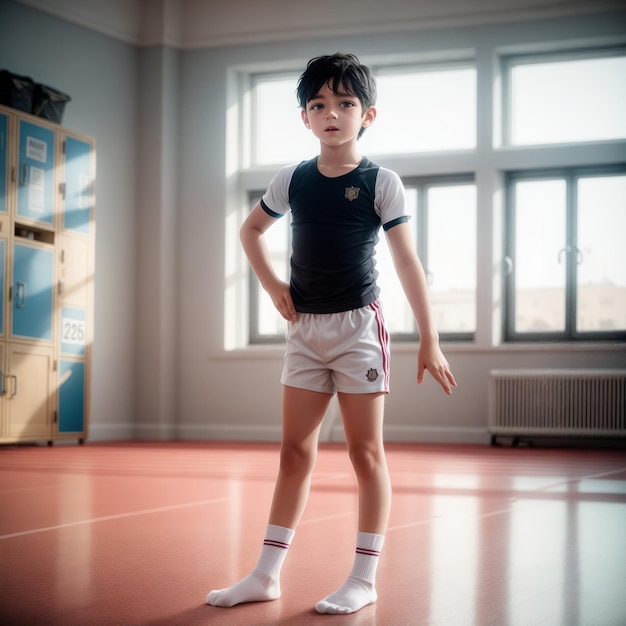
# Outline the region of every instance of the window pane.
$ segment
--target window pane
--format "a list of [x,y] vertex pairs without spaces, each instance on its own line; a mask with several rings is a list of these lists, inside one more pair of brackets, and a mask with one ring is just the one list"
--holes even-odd
[[511,69],[511,143],[515,145],[544,144],[626,138],[626,56],[513,65]]
[[583,178],[578,181],[577,264],[577,331],[626,330],[626,247],[623,242],[626,231],[626,176]]
[[428,188],[428,255],[427,266],[431,298],[435,324],[439,332],[460,333],[474,332],[476,327],[476,195],[475,185],[451,185]]
[[[287,216],[279,219],[265,232],[265,238],[269,250],[271,262],[278,276],[284,280],[288,280],[289,272],[288,234],[289,222]],[[258,334],[263,335],[283,335],[286,331],[286,322],[275,308],[269,295],[258,285]]]
[[515,191],[515,332],[540,332],[563,331],[565,327],[565,300],[566,260],[565,256],[566,210],[566,186],[564,180],[517,182]]
[[[379,273],[377,281],[381,291],[381,299],[383,303],[385,320],[390,333],[413,334],[417,332],[414,317],[394,268],[390,250],[382,228],[379,234],[380,239],[376,249],[376,268]],[[406,196],[408,213],[411,217],[409,222],[415,241],[417,237],[417,190],[413,188],[406,188]]]
[[254,162],[259,165],[297,162],[315,156],[319,150],[318,141],[303,124],[296,96],[297,75],[276,79],[265,78],[256,84],[254,94],[256,141]]
[[408,153],[415,152],[472,149],[476,147],[476,72],[474,68],[429,71],[414,71],[377,76],[378,101],[376,106],[378,114],[374,126],[366,131],[361,140],[364,152],[370,154]]

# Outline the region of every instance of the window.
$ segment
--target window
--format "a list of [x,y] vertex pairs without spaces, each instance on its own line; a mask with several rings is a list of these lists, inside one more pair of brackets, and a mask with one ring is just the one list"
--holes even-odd
[[623,241],[626,230],[626,167],[609,168],[586,168],[549,172],[527,172],[510,174],[508,178],[507,237],[506,258],[509,270],[506,279],[507,315],[504,334],[508,340],[530,339],[626,339],[626,248]]
[[[413,59],[370,66],[378,83],[377,120],[359,141],[361,153],[399,173],[404,179],[414,239],[427,275],[435,323],[442,340],[473,341],[485,347],[499,341],[626,341],[626,247],[622,241],[626,226],[626,114],[626,46],[554,50],[561,44],[557,38],[544,49],[500,57],[499,69],[491,60],[501,52],[495,47],[473,59],[470,51],[451,51],[446,62],[415,63]],[[241,124],[237,138],[244,137],[236,186],[254,202],[279,167],[318,155],[318,142],[303,125],[295,93],[299,71],[248,74],[242,82]],[[415,321],[395,273],[382,229],[376,254],[378,279],[388,325],[394,340],[417,340]],[[283,341],[286,325],[250,272],[250,332],[237,325],[241,342],[274,343]],[[289,278],[290,217],[280,219],[267,235],[276,270]],[[495,274],[486,269],[497,267],[504,256],[503,292],[492,288]],[[239,296],[243,311],[249,311],[245,290],[239,289]],[[494,106],[477,106],[477,101],[487,103],[496,95]],[[489,129],[502,136],[491,142]]]
[[[430,179],[411,179],[406,181],[408,212],[418,251],[429,281],[432,306],[436,324],[442,339],[472,340],[476,325],[475,301],[476,297],[476,190],[471,175]],[[418,339],[414,317],[395,272],[386,239],[381,228],[376,254],[376,268],[379,273],[378,281],[389,331],[397,339]],[[251,273],[251,300],[253,313],[251,317],[250,338],[251,343],[273,343],[283,339],[287,324],[276,311],[269,297],[261,288],[255,276]],[[274,267],[287,281],[290,254],[289,217],[281,218],[268,230],[266,239]],[[255,194],[251,203],[255,203],[260,194]]]
[[[269,296],[262,288],[252,269],[249,267],[250,303],[250,315],[249,340],[251,344],[268,343],[275,343],[283,340],[287,329],[287,323],[276,310]],[[291,252],[290,229],[290,214],[282,218],[276,219],[274,224],[265,232],[265,238],[273,266],[279,277],[285,281],[289,281],[289,260]],[[250,206],[254,206],[262,196],[262,192],[251,193],[249,199]]]
[[[468,340],[473,338],[476,326],[476,189],[471,176],[458,176],[427,179],[406,179],[408,205],[412,208],[414,218],[411,222],[414,232],[418,253],[428,279],[431,303],[435,324],[442,338],[448,340]],[[386,316],[390,331],[395,338],[417,339],[417,331],[414,318],[395,273],[386,239],[382,239],[378,247],[379,283]]]
[[318,152],[318,142],[310,131],[306,129],[301,119],[300,111],[296,96],[296,87],[298,74],[258,75],[254,77],[252,91],[253,95],[254,161],[255,165],[284,164],[299,161],[310,157]]
[[505,59],[505,99],[509,104],[505,136],[511,145],[532,145],[622,139],[626,138],[626,51],[587,52],[584,57],[579,54],[515,57]]
[[379,113],[374,126],[362,138],[364,149],[369,154],[397,154],[474,149],[476,145],[476,69],[472,66],[439,65],[431,67],[404,68],[377,72],[378,99],[377,106]]
[[[369,155],[396,154],[473,149],[476,145],[476,69],[471,65],[442,64],[434,66],[393,68],[387,70],[372,68],[377,80],[379,114],[374,126],[365,133],[360,141],[362,153]],[[255,75],[252,80],[252,94],[254,130],[253,164],[258,166],[295,162],[309,158],[318,152],[318,142],[302,123],[295,93],[299,73],[268,74]]]

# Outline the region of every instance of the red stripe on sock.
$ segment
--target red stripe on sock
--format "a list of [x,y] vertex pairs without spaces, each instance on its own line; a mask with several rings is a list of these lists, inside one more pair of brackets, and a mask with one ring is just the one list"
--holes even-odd
[[264,540],[264,545],[272,546],[284,549],[288,549],[291,545],[286,543],[267,539]]
[[373,550],[356,547],[356,553],[361,554],[372,556],[380,556],[380,551]]

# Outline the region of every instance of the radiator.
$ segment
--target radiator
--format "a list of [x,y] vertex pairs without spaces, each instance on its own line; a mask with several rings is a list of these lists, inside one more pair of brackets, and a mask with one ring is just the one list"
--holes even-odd
[[489,382],[488,428],[494,444],[497,435],[519,436],[551,436],[626,437],[626,370],[584,370],[546,369],[542,370],[491,370]]

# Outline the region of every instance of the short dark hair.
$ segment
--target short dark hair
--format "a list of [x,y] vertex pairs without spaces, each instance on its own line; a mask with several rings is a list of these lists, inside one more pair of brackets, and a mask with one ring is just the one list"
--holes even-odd
[[332,55],[321,56],[311,59],[308,63],[306,69],[299,78],[296,93],[301,109],[306,110],[307,103],[315,97],[323,86],[327,84],[336,95],[341,87],[351,94],[359,99],[364,109],[368,109],[376,103],[376,84],[368,67],[361,64],[358,58],[352,54],[336,53]]

